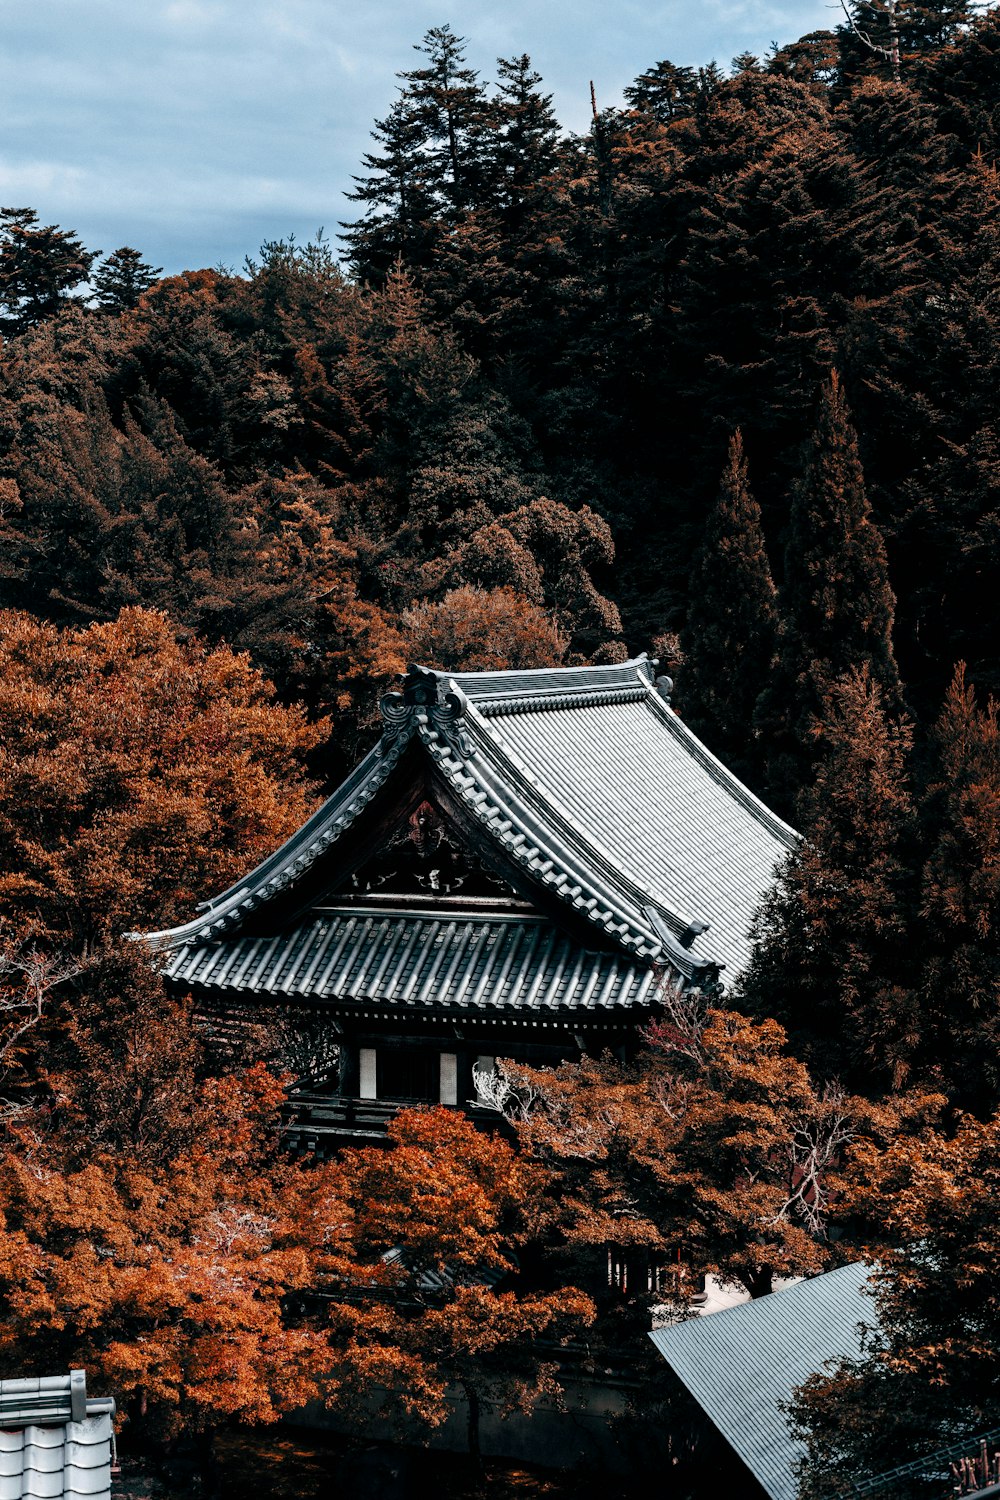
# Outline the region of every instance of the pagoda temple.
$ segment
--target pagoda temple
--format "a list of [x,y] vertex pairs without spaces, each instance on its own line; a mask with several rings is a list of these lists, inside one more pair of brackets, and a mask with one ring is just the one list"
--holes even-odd
[[317,813],[282,847],[182,926],[148,938],[162,953],[166,983],[174,993],[189,993],[217,1034],[279,1015],[320,1040],[293,1096],[293,1141],[320,1153],[340,1138],[374,1138],[402,1101],[465,1105],[501,1056],[541,1065],[630,1045],[661,1004],[666,986],[711,988],[731,983],[748,961],[750,921],[796,835],[710,753],[669,707],[670,682],[646,656],[612,666],[455,674],[411,666],[400,691],[382,699],[382,739]]

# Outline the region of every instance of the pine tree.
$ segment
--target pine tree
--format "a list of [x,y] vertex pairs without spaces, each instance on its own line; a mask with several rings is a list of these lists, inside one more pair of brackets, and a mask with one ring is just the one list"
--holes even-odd
[[865,664],[847,675],[828,692],[819,737],[820,757],[815,782],[802,801],[806,837],[792,855],[756,921],[756,953],[740,984],[738,1003],[755,1015],[776,1018],[787,1028],[793,1047],[823,1077],[839,1076],[860,1090],[880,1092],[898,1087],[910,1073],[923,1042],[910,984],[914,981],[912,927],[916,912],[916,827],[907,773],[913,733],[907,719],[886,710],[884,694]]
[[527,54],[508,59],[500,58],[497,63],[498,74],[497,93],[490,110],[494,134],[489,156],[490,176],[494,178],[493,190],[499,194],[501,207],[515,214],[531,191],[555,168],[558,160],[559,127],[552,109],[552,96],[540,92],[541,75],[535,71]]
[[731,439],[716,506],[709,517],[700,555],[691,578],[691,600],[683,640],[684,664],[680,687],[683,712],[694,729],[736,774],[752,783],[760,779],[760,756],[753,742],[754,709],[775,662],[777,643],[776,593],[766,553],[760,510],[750,490],[741,433],[737,430]]
[[636,111],[651,116],[662,124],[667,124],[690,115],[694,109],[698,91],[698,78],[694,68],[678,66],[664,59],[654,65],[623,90],[624,100]]
[[87,278],[98,253],[86,250],[78,236],[53,225],[40,226],[37,215],[32,209],[2,208],[0,212],[0,309],[8,316],[3,320],[14,332],[29,328],[53,314]]
[[162,273],[162,268],[155,267],[143,260],[140,252],[129,246],[122,246],[101,262],[90,279],[98,306],[103,312],[116,313],[128,311],[137,305],[141,297],[156,281]]

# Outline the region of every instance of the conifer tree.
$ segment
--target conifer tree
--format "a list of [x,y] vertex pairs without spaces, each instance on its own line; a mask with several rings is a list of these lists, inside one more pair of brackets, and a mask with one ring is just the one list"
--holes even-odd
[[662,124],[667,124],[690,115],[694,109],[698,93],[698,77],[694,68],[676,65],[664,59],[636,78],[634,82],[623,90],[624,99],[633,110],[651,116]]
[[783,601],[804,656],[824,686],[851,670],[866,665],[891,706],[901,693],[892,641],[895,602],[888,578],[884,542],[870,511],[856,437],[840,379],[835,370],[821,392],[818,417],[804,473],[794,493],[786,554]]
[[40,225],[36,212],[27,208],[0,208],[0,310],[7,314],[3,322],[16,332],[31,327],[54,314],[87,277],[99,252],[88,251],[76,234],[53,225]]
[[830,687],[847,673],[865,668],[879,688],[890,713],[901,705],[902,689],[892,643],[895,600],[888,578],[885,546],[868,501],[858,447],[839,376],[834,371],[821,392],[817,421],[803,473],[793,492],[782,595],[783,621],[779,667],[761,703],[761,732],[768,740],[768,788],[779,804],[792,811],[803,788],[808,786],[815,758],[815,725]]
[[879,1092],[899,1086],[908,1076],[921,1043],[913,996],[912,922],[916,911],[916,829],[908,778],[912,733],[908,721],[886,708],[884,693],[865,664],[847,675],[828,692],[819,738],[820,756],[815,782],[803,799],[805,838],[789,859],[756,922],[757,950],[740,984],[739,1003],[754,1015],[776,1018],[787,1028],[793,1048],[821,1076],[838,1076],[860,1090]]
[[683,639],[684,661],[680,705],[693,728],[738,775],[752,783],[759,779],[760,757],[753,741],[754,708],[775,662],[777,642],[776,593],[766,552],[759,506],[751,493],[741,433],[737,430],[731,439],[716,506],[709,517],[700,555],[691,580],[691,601]]
[[921,929],[927,948],[921,990],[923,1026],[929,1058],[943,1068],[944,1082],[963,1106],[991,1113],[1000,1103],[1000,1065],[997,1060],[1000,1043],[1000,709],[992,698],[981,708],[962,664],[957,668],[933,734],[934,767],[923,811],[930,848],[924,874]]
[[129,246],[122,246],[102,261],[92,276],[91,281],[99,308],[109,313],[119,313],[133,309],[143,294],[148,291],[162,273],[162,268],[157,268],[144,261],[139,251]]
[[540,92],[541,75],[533,69],[530,56],[524,54],[508,59],[498,58],[497,95],[491,106],[494,128],[494,141],[490,150],[489,167],[494,192],[499,192],[502,207],[515,212],[531,192],[555,168],[558,158],[559,127],[552,109],[552,96]]

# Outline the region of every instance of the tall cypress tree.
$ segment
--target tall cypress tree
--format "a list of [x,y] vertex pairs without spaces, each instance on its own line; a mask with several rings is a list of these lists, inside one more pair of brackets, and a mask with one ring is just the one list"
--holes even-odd
[[740,776],[752,784],[760,780],[761,758],[754,732],[754,708],[775,664],[777,641],[776,592],[767,556],[759,507],[750,490],[741,432],[733,433],[715,507],[709,517],[699,557],[691,579],[691,601],[683,638],[685,658],[681,683],[681,705],[695,732]]
[[817,420],[802,476],[794,489],[785,555],[781,663],[761,706],[761,731],[768,741],[768,790],[785,809],[793,810],[804,787],[809,786],[815,762],[815,729],[831,686],[848,672],[866,668],[891,712],[902,704],[902,689],[892,643],[895,601],[888,577],[884,542],[869,506],[857,441],[838,374],[834,371],[821,391]]
[[1000,1104],[1000,736],[1000,708],[992,698],[980,708],[962,663],[957,669],[933,734],[934,764],[923,812],[930,851],[924,873],[921,932],[927,947],[921,989],[925,1043],[930,1061],[941,1067],[945,1081],[961,1105],[989,1114]]
[[817,736],[819,758],[815,782],[801,801],[805,835],[757,918],[755,955],[740,984],[738,1002],[754,1015],[777,1018],[788,1029],[793,1047],[821,1077],[840,1077],[852,1087],[877,1094],[897,1086],[909,1076],[922,1043],[913,993],[915,985],[912,926],[918,901],[915,817],[907,778],[912,731],[906,718],[885,709],[884,696],[866,664],[850,673],[828,691]]

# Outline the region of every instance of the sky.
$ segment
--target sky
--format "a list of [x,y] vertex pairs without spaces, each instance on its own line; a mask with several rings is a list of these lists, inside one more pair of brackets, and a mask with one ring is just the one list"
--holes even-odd
[[566,129],[586,130],[591,78],[601,107],[620,103],[623,87],[658,59],[694,65],[783,44],[815,28],[837,24],[828,0],[506,0],[171,0],[0,0],[0,205],[35,208],[42,221],[77,230],[88,247],[106,252],[129,243],[167,272],[221,264],[238,270],[266,239],[308,238],[322,225],[330,237],[356,209],[344,196],[367,148],[372,120],[384,114],[394,95],[397,71],[416,65],[413,47],[427,28],[447,22],[467,40],[468,59],[488,80],[496,57],[530,53]]

